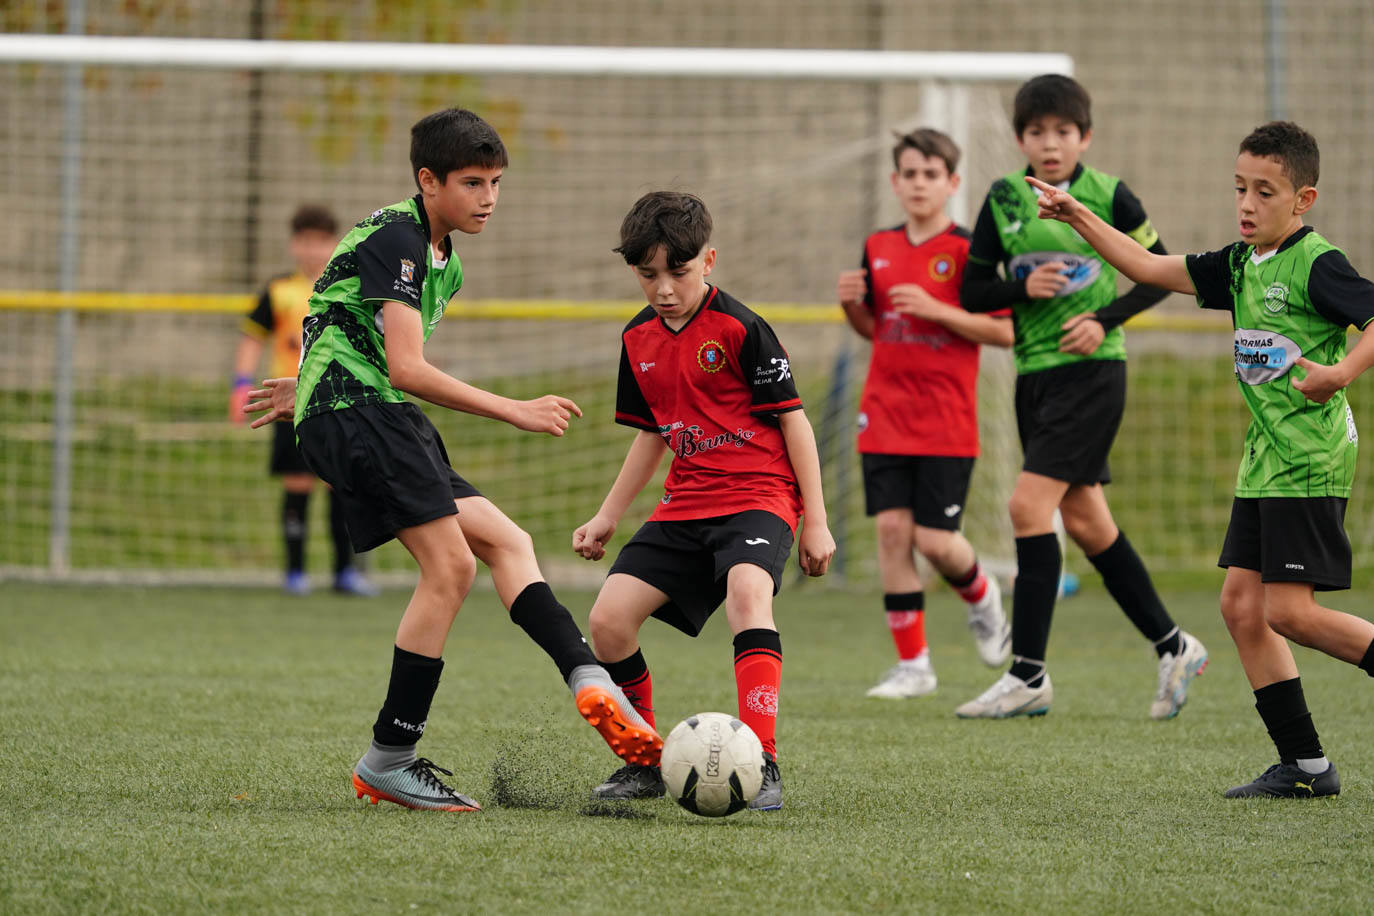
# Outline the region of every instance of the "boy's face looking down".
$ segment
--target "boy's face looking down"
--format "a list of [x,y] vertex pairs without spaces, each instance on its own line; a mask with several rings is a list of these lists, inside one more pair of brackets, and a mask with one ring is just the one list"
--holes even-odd
[[504,169],[498,167],[470,166],[450,171],[442,181],[428,168],[421,168],[417,177],[431,223],[432,240],[441,238],[454,229],[469,234],[480,233],[494,210],[499,194],[499,182]]
[[632,268],[649,304],[666,324],[675,330],[681,328],[696,312],[703,301],[706,289],[705,277],[711,273],[716,257],[716,249],[706,246],[692,259],[670,268],[667,250],[662,244],[652,250],[649,260]]
[[1018,145],[1030,164],[1033,176],[1053,185],[1069,179],[1077,166],[1081,155],[1091,143],[1092,130],[1082,131],[1076,122],[1057,115],[1047,114],[1028,121],[1018,139]]
[[1315,203],[1317,192],[1314,187],[1295,188],[1279,159],[1243,152],[1237,157],[1235,176],[1236,210],[1239,229],[1242,239],[1262,253],[1275,248],[1301,225],[1302,217]]
[[892,190],[910,220],[925,222],[942,214],[949,199],[957,190],[960,180],[958,174],[951,174],[945,160],[938,156],[927,156],[919,150],[909,147],[901,151],[897,169],[891,175]]
[[288,246],[291,257],[302,275],[313,280],[322,274],[330,259],[338,241],[334,234],[320,229],[303,229],[291,234]]

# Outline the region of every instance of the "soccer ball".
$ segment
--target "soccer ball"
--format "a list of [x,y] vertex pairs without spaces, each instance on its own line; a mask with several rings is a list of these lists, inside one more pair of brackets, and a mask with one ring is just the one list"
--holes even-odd
[[685,809],[699,815],[711,817],[727,816],[746,807],[758,794],[762,783],[763,750],[760,740],[750,728],[736,717],[724,713],[708,712],[691,716],[674,727],[664,742],[661,760],[662,777],[671,796]]

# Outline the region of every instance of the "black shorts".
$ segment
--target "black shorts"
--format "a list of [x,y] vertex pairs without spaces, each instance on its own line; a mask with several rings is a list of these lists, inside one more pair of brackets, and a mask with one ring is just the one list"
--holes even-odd
[[773,594],[778,593],[793,541],[793,533],[787,523],[771,512],[751,510],[731,515],[680,521],[646,522],[620,552],[609,574],[628,574],[664,592],[670,599],[652,615],[694,637],[726,597],[728,571],[738,563],[751,563],[769,571],[774,583]]
[[305,419],[297,428],[301,451],[311,471],[331,486],[343,510],[352,545],[358,553],[375,548],[393,538],[396,531],[458,512],[453,500],[481,494],[453,470],[438,431],[416,405],[407,402],[396,404],[368,404],[334,411]]
[[1263,582],[1310,582],[1317,591],[1345,590],[1351,586],[1352,550],[1344,527],[1347,499],[1337,497],[1248,498],[1236,497],[1218,564],[1222,568],[1234,567],[1259,571]]
[[296,445],[296,434],[292,423],[281,422],[273,424],[273,434],[271,449],[269,470],[272,475],[312,473]]
[[971,457],[915,456],[876,454],[862,454],[861,459],[863,473],[866,514],[871,517],[887,509],[911,509],[916,525],[949,531],[959,530],[975,460]]
[[1124,412],[1126,393],[1126,363],[1121,360],[1086,360],[1018,376],[1014,395],[1018,432],[1024,455],[1023,470],[1067,483],[1089,485],[1110,482],[1108,456]]

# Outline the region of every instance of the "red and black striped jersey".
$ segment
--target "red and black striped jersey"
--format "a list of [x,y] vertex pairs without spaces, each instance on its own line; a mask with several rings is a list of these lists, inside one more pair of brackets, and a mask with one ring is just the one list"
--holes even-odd
[[777,415],[802,408],[787,354],[769,325],[761,317],[718,288],[708,285],[704,303],[680,330],[673,331],[647,306],[623,330],[616,410],[617,423],[660,434],[673,454],[662,498],[650,520],[663,521],[705,518],[758,509],[775,513],[795,529],[802,507],[798,483],[787,453]]
[[900,284],[917,284],[950,308],[960,308],[959,294],[970,243],[969,232],[953,224],[945,231],[917,245],[911,243],[904,225],[870,234],[864,246],[863,265],[867,271],[868,305],[875,317],[871,362],[860,402],[858,449],[860,453],[924,456],[976,457],[979,449],[976,403],[979,345],[933,322],[896,311],[890,299],[891,288]]

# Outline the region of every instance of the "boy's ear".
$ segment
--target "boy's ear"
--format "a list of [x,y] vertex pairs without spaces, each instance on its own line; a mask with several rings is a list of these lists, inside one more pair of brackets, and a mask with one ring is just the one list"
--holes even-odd
[[1089,129],[1081,131],[1081,141],[1080,150],[1088,148],[1091,142],[1093,134],[1092,128],[1087,128]]
[[716,259],[716,249],[712,247],[707,247],[703,257],[703,277],[710,274],[714,266]]
[[961,182],[961,174],[956,172],[950,174],[950,185],[951,191],[957,191]]
[[422,167],[417,174],[417,180],[422,191],[427,194],[433,193],[442,183],[431,169],[427,167]]
[[1294,215],[1301,216],[1310,210],[1315,203],[1318,193],[1316,188],[1312,186],[1305,186],[1297,191],[1294,204]]

